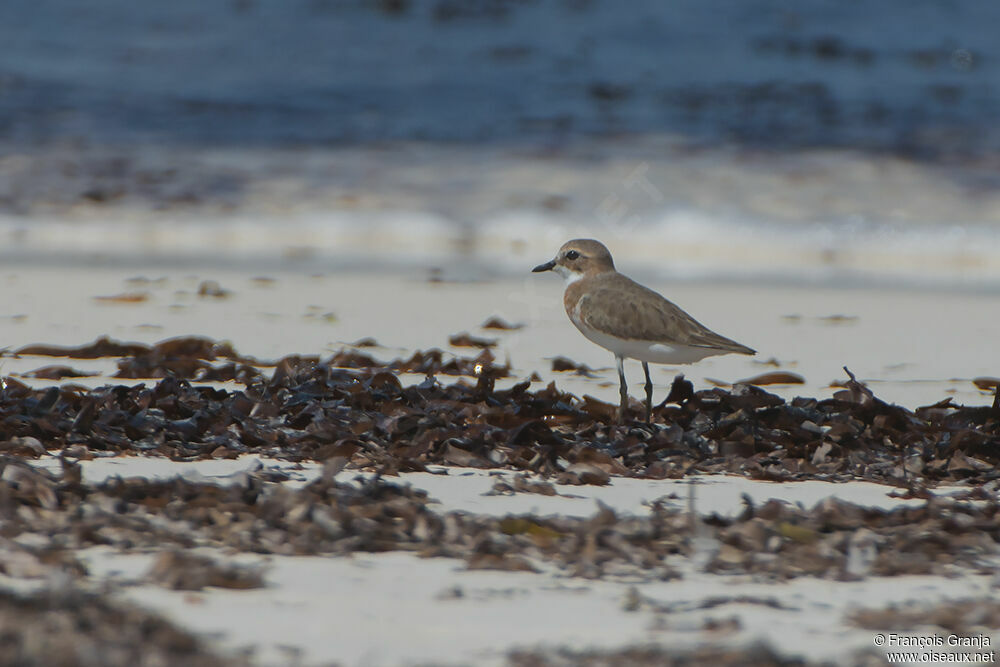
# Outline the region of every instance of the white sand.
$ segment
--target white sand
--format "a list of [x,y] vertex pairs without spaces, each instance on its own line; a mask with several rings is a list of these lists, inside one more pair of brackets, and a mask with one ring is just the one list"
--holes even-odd
[[[864,506],[888,509],[903,505],[922,505],[924,500],[893,498],[894,487],[859,481],[840,483],[813,481],[776,483],[726,475],[690,475],[680,480],[661,480],[613,478],[607,486],[553,484],[559,495],[547,496],[537,494],[493,495],[492,490],[497,480],[511,481],[516,473],[509,471],[437,466],[430,466],[431,472],[403,473],[385,480],[426,490],[436,512],[458,511],[496,516],[524,514],[588,517],[596,511],[598,501],[623,514],[645,515],[653,501],[659,500],[669,507],[687,510],[692,484],[694,488],[695,510],[702,515],[734,516],[744,509],[744,494],[758,506],[773,498],[810,508],[825,498],[833,497]],[[319,476],[322,467],[315,463],[292,463],[249,455],[232,460],[209,460],[193,462],[177,462],[164,458],[124,456],[99,458],[80,462],[85,483],[99,484],[111,477],[138,477],[161,480],[180,476],[191,481],[225,484],[239,483],[243,474],[263,466],[288,473],[292,478],[285,484],[299,488]],[[371,475],[347,469],[338,474],[338,481],[348,483]],[[32,464],[55,471],[61,467],[57,458],[48,456]],[[951,487],[943,487],[936,492],[945,496]]]
[[[641,583],[639,593],[653,604],[631,613],[623,609],[630,582],[571,579],[555,574],[466,571],[462,563],[448,559],[422,559],[402,553],[356,555],[350,558],[286,557],[241,557],[240,561],[267,563],[267,588],[245,591],[209,589],[200,593],[175,592],[146,584],[123,589],[128,597],[197,632],[215,637],[216,645],[229,650],[252,650],[258,665],[335,663],[354,666],[437,664],[501,665],[504,654],[512,648],[619,648],[638,643],[660,643],[677,649],[705,643],[742,644],[765,640],[786,655],[845,663],[853,652],[871,648],[874,632],[855,628],[847,622],[847,613],[860,608],[982,597],[990,582],[984,576],[872,578],[854,583],[802,578],[779,584],[756,581],[751,577],[709,575],[687,569],[680,581]],[[97,547],[82,554],[94,578],[135,580],[151,566],[152,556],[120,555]],[[742,597],[776,601],[783,609],[735,601],[699,610],[706,599]],[[705,631],[707,621],[738,620],[739,629],[720,632]],[[675,604],[675,613],[658,613],[655,608]]]

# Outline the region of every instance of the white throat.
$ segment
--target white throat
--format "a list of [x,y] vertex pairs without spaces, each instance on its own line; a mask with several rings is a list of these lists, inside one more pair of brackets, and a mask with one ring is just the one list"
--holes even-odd
[[582,273],[573,271],[562,265],[557,265],[552,269],[565,279],[565,286],[569,286],[584,277]]

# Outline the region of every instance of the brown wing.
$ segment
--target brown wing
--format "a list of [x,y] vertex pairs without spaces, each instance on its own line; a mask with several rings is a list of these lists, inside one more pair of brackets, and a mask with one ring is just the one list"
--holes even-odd
[[648,341],[655,341],[724,350],[746,354],[755,354],[754,350],[711,331],[664,297],[620,274],[615,274],[613,278],[603,275],[600,286],[584,285],[590,281],[584,279],[569,289],[579,286],[581,294],[577,309],[578,317],[589,327],[619,338]]

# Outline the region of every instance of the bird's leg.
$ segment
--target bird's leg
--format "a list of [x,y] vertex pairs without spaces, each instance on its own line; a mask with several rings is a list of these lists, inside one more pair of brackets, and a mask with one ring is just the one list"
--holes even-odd
[[647,424],[651,424],[652,396],[653,387],[651,382],[648,363],[643,360],[642,365],[645,375],[645,391],[646,395],[645,410],[645,420]]
[[620,383],[620,399],[619,424],[624,424],[625,416],[627,410],[628,400],[627,385],[625,377],[623,364],[624,360],[623,356],[616,355],[616,360]]

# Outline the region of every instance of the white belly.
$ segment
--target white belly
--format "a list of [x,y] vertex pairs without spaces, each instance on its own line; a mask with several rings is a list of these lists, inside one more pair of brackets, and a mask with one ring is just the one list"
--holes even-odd
[[573,320],[574,323],[584,336],[593,342],[611,351],[616,355],[647,362],[666,364],[684,364],[693,363],[707,357],[726,353],[725,350],[648,341],[621,339],[605,334]]

